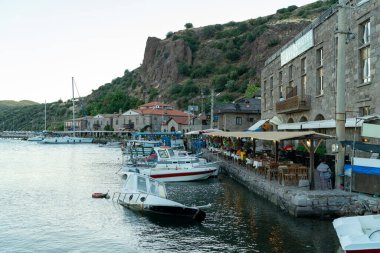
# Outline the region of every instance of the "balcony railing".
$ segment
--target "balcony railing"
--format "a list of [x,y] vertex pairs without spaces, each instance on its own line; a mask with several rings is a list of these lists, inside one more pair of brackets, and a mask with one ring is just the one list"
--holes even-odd
[[279,113],[290,113],[304,111],[310,110],[311,99],[310,95],[306,95],[302,96],[293,96],[283,101],[277,102],[276,105],[276,112]]

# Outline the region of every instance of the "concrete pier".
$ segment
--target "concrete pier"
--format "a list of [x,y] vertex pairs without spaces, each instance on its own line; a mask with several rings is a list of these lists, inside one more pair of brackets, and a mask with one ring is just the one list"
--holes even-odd
[[251,169],[247,169],[244,165],[240,165],[221,157],[220,155],[206,151],[204,151],[204,157],[210,161],[219,161],[222,172],[226,174],[246,187],[254,193],[268,200],[281,209],[293,216],[298,217],[311,217],[324,219],[342,216],[359,215],[366,213],[379,213],[380,199],[369,196],[363,194],[355,193],[338,189],[326,190],[309,190],[309,187],[285,186],[279,184],[277,180],[270,181],[263,176],[257,174]]

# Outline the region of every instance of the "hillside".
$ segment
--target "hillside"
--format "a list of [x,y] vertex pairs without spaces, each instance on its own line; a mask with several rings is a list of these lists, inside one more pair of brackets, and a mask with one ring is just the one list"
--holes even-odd
[[[334,0],[324,0],[300,7],[291,6],[277,10],[276,14],[240,22],[232,22],[194,28],[191,23],[186,24],[184,30],[173,32],[168,32],[165,39],[151,37],[147,39],[143,62],[141,66],[134,70],[126,70],[123,76],[114,79],[95,90],[84,99],[85,111],[81,114],[94,115],[101,113],[110,113],[127,110],[145,102],[154,100],[172,104],[181,109],[186,109],[188,104],[194,104],[208,111],[210,107],[209,96],[212,87],[218,95],[215,99],[217,103],[229,102],[260,88],[260,73],[266,59],[283,46],[310,23],[316,17],[338,1]],[[44,105],[31,105],[13,108],[6,106],[5,112],[0,102],[0,121],[5,126],[15,129],[30,129],[32,121],[39,122],[37,126],[43,126]],[[48,124],[52,130],[63,127],[63,120],[70,117],[69,103],[60,102],[49,104],[48,114],[49,114]]]
[[[120,98],[122,93],[127,97],[134,97],[146,102],[154,100],[174,104],[180,109],[185,109],[189,103],[201,106],[203,98],[209,95],[212,86],[218,94],[217,102],[228,102],[244,95],[248,86],[260,85],[260,73],[266,59],[279,49],[309,24],[315,18],[337,1],[333,0],[320,1],[300,7],[292,6],[277,10],[276,14],[240,22],[231,22],[222,25],[218,24],[193,29],[192,24],[186,24],[187,29],[175,32],[168,32],[165,39],[148,37],[143,62],[140,67],[132,71],[126,70],[124,75],[101,87],[87,98],[89,113],[108,112],[119,111],[115,107],[113,111],[107,111],[101,104],[107,104],[112,97]],[[206,111],[209,107],[208,99],[204,99]],[[138,102],[133,99],[132,104]]]

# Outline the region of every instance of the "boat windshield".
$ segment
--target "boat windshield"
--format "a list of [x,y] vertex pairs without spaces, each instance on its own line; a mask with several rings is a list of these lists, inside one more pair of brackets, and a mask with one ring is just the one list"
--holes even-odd
[[171,149],[169,149],[167,150],[170,156],[170,157],[174,157],[175,155],[173,150]]
[[149,191],[147,191],[146,178],[142,177],[139,176],[137,182],[137,187],[138,191],[146,193]]
[[149,180],[150,190],[150,194],[164,198],[166,198],[166,193],[164,184],[153,180]]
[[158,151],[160,158],[169,158],[168,153],[167,154],[166,150],[158,150]]

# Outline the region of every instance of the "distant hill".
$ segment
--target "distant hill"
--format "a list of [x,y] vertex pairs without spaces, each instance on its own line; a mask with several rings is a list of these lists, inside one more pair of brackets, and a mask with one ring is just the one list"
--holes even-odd
[[0,107],[6,106],[7,107],[12,107],[23,106],[38,105],[39,103],[33,101],[25,100],[18,101],[10,100],[0,100]]
[[[144,58],[140,67],[134,70],[126,70],[123,76],[117,77],[110,82],[101,86],[82,100],[82,106],[78,106],[77,110],[81,109],[85,111],[76,115],[95,115],[99,113],[112,113],[133,108],[144,102],[153,101],[158,101],[175,105],[179,109],[186,109],[188,104],[203,106],[207,112],[210,108],[210,102],[209,98],[211,87],[220,95],[216,97],[216,103],[230,102],[244,95],[254,87],[260,88],[260,73],[266,59],[278,50],[311,23],[313,19],[332,6],[338,0],[325,0],[316,2],[300,7],[290,6],[277,10],[275,14],[239,22],[232,21],[226,24],[218,24],[194,28],[191,23],[186,24],[186,29],[175,32],[168,32],[165,39],[151,37],[147,39]],[[35,130],[42,127],[44,123],[44,104],[27,104],[20,106],[23,101],[15,102],[3,101],[5,105],[0,102],[0,130],[11,129]],[[70,103],[59,102],[48,104],[48,127],[52,130],[63,128],[63,120],[70,118]]]

